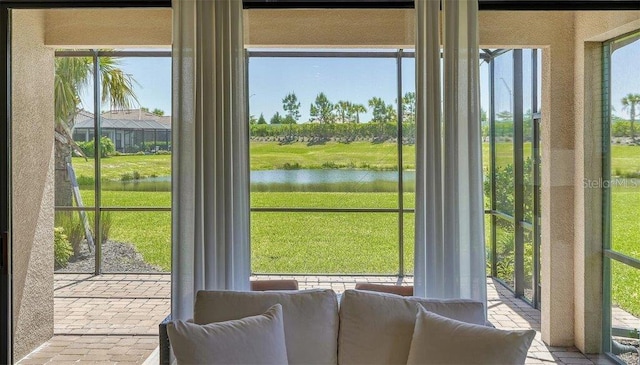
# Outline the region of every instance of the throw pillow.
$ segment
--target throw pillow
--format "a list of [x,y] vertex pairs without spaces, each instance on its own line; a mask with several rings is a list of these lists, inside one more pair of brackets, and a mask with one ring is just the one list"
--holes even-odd
[[173,351],[179,365],[188,364],[269,364],[277,365],[288,364],[284,333],[282,309],[281,304],[276,304],[263,314],[240,319],[202,325],[181,321],[175,321],[168,324],[167,329]]
[[528,350],[535,336],[534,330],[512,331],[501,330],[485,326],[462,322],[432,313],[419,306],[410,350],[407,365],[428,364],[446,365],[451,364],[507,364],[512,365],[525,363]]
[[289,291],[248,292],[230,291],[201,291],[197,292],[193,318],[195,323],[202,324],[237,319],[262,313],[271,306],[277,303],[281,304],[284,316],[284,330],[289,364],[296,365],[325,364],[337,364],[338,344],[338,304],[336,294],[333,290],[311,289],[313,290]]
[[355,290],[345,290],[340,303],[340,329],[338,345],[338,363],[343,365],[356,364],[402,364],[406,364],[414,328],[418,311],[417,304],[421,304],[429,310],[447,317],[473,323],[481,324],[485,323],[484,307],[482,303],[466,299],[442,300],[411,297],[403,297],[392,294]]

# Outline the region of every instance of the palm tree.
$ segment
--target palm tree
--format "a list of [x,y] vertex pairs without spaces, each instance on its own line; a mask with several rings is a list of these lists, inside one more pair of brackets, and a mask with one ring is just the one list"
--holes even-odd
[[362,113],[366,113],[367,111],[366,107],[362,104],[352,104],[352,112],[356,114],[356,118],[355,122],[358,123],[360,123],[359,114]]
[[623,106],[623,111],[628,109],[630,117],[630,128],[632,141],[635,141],[635,134],[634,125],[636,114],[636,109],[640,104],[640,94],[634,94],[630,93],[621,99],[621,102]]
[[345,123],[348,121],[348,117],[349,111],[351,108],[351,103],[347,101],[342,101],[342,100],[337,102],[334,106],[335,109],[341,119],[341,123]]
[[[73,150],[84,156],[81,150],[73,140],[72,131],[76,117],[82,106],[80,95],[83,90],[90,85],[93,78],[93,57],[60,57],[55,59],[54,97],[55,101],[55,151],[56,155],[55,182],[55,206],[72,206],[72,187],[67,174],[66,165],[70,160]],[[130,109],[133,104],[138,102],[133,89],[134,78],[124,73],[118,66],[119,59],[115,57],[100,57],[98,63],[99,73],[101,77],[101,101],[108,104],[111,110],[124,109]],[[95,140],[100,140],[98,135]]]

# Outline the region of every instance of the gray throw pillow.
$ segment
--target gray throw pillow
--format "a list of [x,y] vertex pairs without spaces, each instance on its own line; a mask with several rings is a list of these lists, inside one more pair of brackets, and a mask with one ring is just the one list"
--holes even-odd
[[448,365],[475,364],[506,364],[511,365],[524,364],[528,350],[536,334],[535,330],[513,331],[501,330],[481,325],[467,323],[444,317],[426,310],[419,304],[407,365],[428,364]]
[[440,300],[412,297],[403,297],[392,294],[353,290],[346,290],[342,296],[340,311],[339,346],[338,363],[342,365],[363,364],[372,365],[376,364],[385,365],[406,364],[415,324],[418,304],[423,305],[428,310],[450,318],[472,323],[485,324],[485,312],[483,303],[475,301],[461,299],[451,300]]
[[172,348],[179,365],[186,364],[264,364],[275,365],[288,364],[284,333],[282,309],[281,304],[275,304],[263,314],[239,319],[202,325],[181,321],[175,321],[168,324],[167,330]]

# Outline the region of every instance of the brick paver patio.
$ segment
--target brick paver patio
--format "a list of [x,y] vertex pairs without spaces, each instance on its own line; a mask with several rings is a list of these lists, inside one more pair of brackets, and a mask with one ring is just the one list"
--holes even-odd
[[[49,341],[20,361],[19,364],[141,364],[156,361],[152,355],[157,346],[158,323],[170,312],[170,276],[166,274],[107,274],[100,276],[73,274],[55,274],[55,314],[54,337]],[[585,356],[574,348],[550,347],[543,344],[540,338],[540,313],[521,300],[514,298],[512,293],[498,283],[488,278],[488,301],[489,319],[497,328],[512,329],[532,328],[538,332],[527,359],[527,364],[613,364],[609,360],[596,356]],[[338,292],[355,287],[356,282],[411,284],[413,278],[346,276],[260,276],[260,279],[283,279],[290,278],[298,280],[301,289],[314,288],[331,288]]]

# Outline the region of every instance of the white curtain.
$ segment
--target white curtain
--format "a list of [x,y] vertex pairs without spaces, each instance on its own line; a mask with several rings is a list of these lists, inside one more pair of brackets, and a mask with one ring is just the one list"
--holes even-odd
[[[486,302],[485,248],[484,243],[481,139],[479,111],[479,60],[477,16],[478,0],[442,0],[442,12],[443,26],[440,25],[440,1],[416,0],[416,89],[417,117],[416,196],[415,291],[417,295],[435,298],[467,298]],[[443,90],[441,91],[440,30],[443,36]]]
[[245,67],[242,28],[242,0],[201,1],[197,0],[173,0],[173,162],[172,181],[173,191],[172,274],[172,316],[177,319],[191,318],[195,293],[199,289],[221,289],[248,290],[250,270],[248,131],[246,120]]

